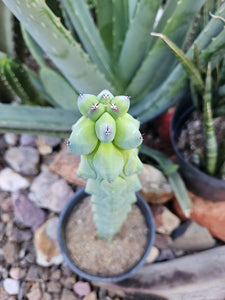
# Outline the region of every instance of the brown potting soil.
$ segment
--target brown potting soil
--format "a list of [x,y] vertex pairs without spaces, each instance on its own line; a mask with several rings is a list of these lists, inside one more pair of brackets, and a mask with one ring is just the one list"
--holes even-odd
[[119,232],[112,241],[96,238],[96,230],[92,214],[90,197],[88,197],[77,207],[74,210],[71,214],[66,227],[66,235],[67,245],[71,255],[77,267],[91,274],[106,276],[117,275],[126,271],[136,264],[139,261],[143,254],[147,240],[147,229],[144,218],[139,208],[135,205],[132,206],[132,210],[129,214],[127,219]]

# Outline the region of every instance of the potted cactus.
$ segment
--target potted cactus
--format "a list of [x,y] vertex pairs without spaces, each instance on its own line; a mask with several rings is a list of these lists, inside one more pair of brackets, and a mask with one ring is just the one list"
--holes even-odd
[[[81,161],[77,173],[79,177],[87,179],[85,192],[82,190],[78,191],[65,208],[60,217],[59,230],[59,243],[62,252],[67,262],[75,272],[88,279],[95,280],[117,281],[123,279],[132,274],[143,264],[149,252],[154,240],[154,224],[152,216],[148,206],[142,198],[138,195],[138,206],[144,217],[144,228],[141,233],[146,235],[144,245],[142,240],[138,242],[143,248],[139,258],[135,257],[135,253],[132,255],[134,259],[133,265],[129,265],[128,270],[125,270],[119,274],[115,274],[110,271],[109,274],[104,274],[98,270],[94,275],[91,266],[87,267],[88,271],[79,266],[79,262],[73,260],[72,250],[74,249],[74,245],[68,246],[69,242],[73,239],[73,234],[78,234],[75,229],[75,233],[67,233],[67,228],[73,217],[72,212],[83,199],[87,194],[91,194],[91,203],[93,216],[96,228],[96,236],[94,243],[105,241],[107,247],[117,235],[127,218],[129,213],[132,209],[132,204],[136,202],[137,198],[135,192],[140,189],[140,183],[137,175],[142,169],[142,163],[137,155],[137,148],[142,142],[142,136],[139,130],[139,122],[127,113],[130,103],[128,96],[118,96],[114,97],[108,90],[104,90],[97,96],[87,94],[83,94],[78,97],[78,107],[83,116],[73,125],[71,135],[68,142],[68,146],[71,152],[81,155]],[[84,248],[82,248],[82,254],[86,257],[86,253]],[[122,257],[118,264],[122,264],[123,259]],[[132,235],[130,239],[136,239]],[[75,253],[75,257],[81,254]],[[121,243],[120,238],[117,243]],[[91,246],[93,251],[95,246]]]

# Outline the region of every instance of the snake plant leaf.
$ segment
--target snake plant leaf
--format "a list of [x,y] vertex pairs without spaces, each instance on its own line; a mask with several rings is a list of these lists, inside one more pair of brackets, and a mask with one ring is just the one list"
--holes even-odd
[[210,62],[208,65],[205,86],[205,91],[203,99],[204,99],[203,125],[204,129],[206,153],[206,170],[208,174],[214,176],[216,171],[217,163],[218,151],[218,147],[215,133],[213,120],[212,111],[212,88],[211,67]]
[[74,112],[58,108],[43,107],[33,106],[20,105],[0,104],[0,132],[31,133],[35,134],[52,135],[62,137],[68,137],[70,133],[72,124],[81,116],[74,113]]
[[74,89],[64,77],[57,72],[50,68],[46,67],[42,67],[40,71],[40,76],[41,80],[46,92],[48,93],[53,100],[55,104],[55,106],[60,107],[65,109],[78,110],[76,98],[77,100],[77,94]]
[[157,12],[160,6],[162,1],[155,1],[143,0],[138,2],[136,10],[135,15],[131,22],[124,41],[121,51],[119,59],[119,75],[123,83],[125,87],[139,66],[146,48],[146,45],[149,38],[149,32],[151,32],[154,24]]
[[80,92],[87,91],[85,92],[97,93],[104,88],[108,88],[113,90],[113,88],[103,75],[91,61],[87,55],[79,45],[73,38],[70,32],[68,32],[57,17],[53,14],[44,1],[40,0],[34,0],[31,2],[24,0],[18,0],[15,4],[15,0],[2,0],[12,12],[20,21],[26,29],[37,42],[62,73],[68,80],[75,89],[76,91]]
[[[127,94],[138,98],[139,93],[143,97],[148,91],[156,88],[168,75],[170,71],[172,66],[172,62],[175,62],[175,58],[172,57],[172,53],[166,47],[161,40],[158,40],[150,50],[147,55],[138,71],[129,85],[127,89]],[[178,47],[182,46],[189,29],[193,21],[195,16],[204,4],[205,0],[198,0],[200,1],[190,0],[191,1],[180,0],[177,4],[176,8],[173,14],[167,23],[162,33],[172,40]]]
[[[144,145],[142,145],[140,149],[140,153],[142,153],[152,158],[158,163],[161,168],[163,172],[167,173],[168,179],[169,182],[172,188],[180,206],[185,216],[189,217],[190,215],[190,210],[191,202],[184,183],[181,177],[177,171],[176,172],[176,167],[173,172],[170,166],[174,165],[170,159],[167,156],[160,152],[156,150],[150,148]],[[168,173],[168,166],[170,171]]]
[[83,116],[73,125],[72,130],[72,132],[69,139],[69,143],[68,147],[70,151],[79,155],[86,155],[92,152],[96,147],[98,143],[98,140],[95,131],[95,123],[91,120]]
[[93,61],[104,74],[105,74],[109,81],[114,82],[116,81],[111,69],[110,66],[111,65],[109,53],[107,51],[98,31],[90,14],[86,1],[80,0],[62,0],[62,4],[66,9],[72,23],[79,36],[79,37],[90,56]]

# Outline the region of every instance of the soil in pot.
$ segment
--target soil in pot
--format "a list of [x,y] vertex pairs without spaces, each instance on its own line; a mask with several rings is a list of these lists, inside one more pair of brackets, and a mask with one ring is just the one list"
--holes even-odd
[[[188,161],[194,165],[196,165],[196,153],[200,153],[204,154],[205,149],[204,148],[205,143],[202,119],[198,117],[198,113],[195,111],[191,113],[191,114],[188,120],[184,124],[179,138],[177,142],[177,147],[184,157],[184,159]],[[219,146],[225,137],[225,117],[223,116],[214,119],[214,124],[215,132],[218,144]],[[225,180],[225,176],[221,179]]]
[[105,276],[117,275],[126,271],[136,264],[143,255],[147,241],[147,229],[144,218],[139,208],[135,205],[132,206],[132,210],[129,214],[127,219],[119,232],[113,240],[109,242],[105,240],[96,238],[96,230],[92,214],[90,197],[87,197],[81,204],[75,207],[69,218],[66,229],[66,236],[67,246],[70,252],[72,258],[77,266],[81,269],[91,274]]

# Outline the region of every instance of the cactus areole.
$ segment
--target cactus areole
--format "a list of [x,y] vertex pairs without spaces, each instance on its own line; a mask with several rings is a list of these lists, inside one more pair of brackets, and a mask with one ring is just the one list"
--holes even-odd
[[139,130],[139,121],[135,120],[131,115],[127,113],[130,105],[129,97],[125,96],[118,96],[114,97],[108,90],[104,90],[97,96],[87,94],[83,94],[78,97],[78,108],[83,116],[73,125],[71,135],[68,142],[68,146],[71,152],[81,155],[81,161],[77,173],[79,177],[87,179],[86,192],[92,195],[91,198],[93,215],[97,230],[97,237],[111,240],[119,231],[131,209],[132,203],[136,202],[136,197],[135,192],[140,189],[140,183],[136,173],[142,172],[142,164],[137,155],[137,148],[142,142],[142,136]]

